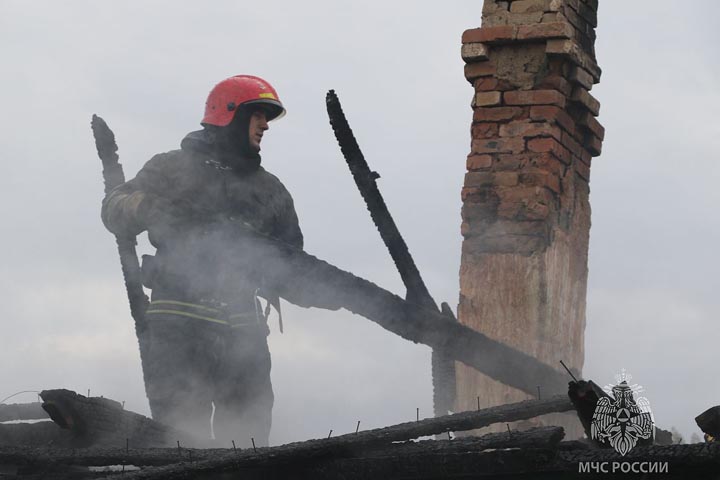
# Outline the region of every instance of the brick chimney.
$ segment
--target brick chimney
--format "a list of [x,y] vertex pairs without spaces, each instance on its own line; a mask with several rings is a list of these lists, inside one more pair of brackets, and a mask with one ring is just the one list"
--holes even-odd
[[[465,76],[474,88],[471,151],[467,158],[467,171],[462,192],[462,254],[460,274],[459,321],[487,335],[523,351],[562,371],[560,360],[579,373],[583,368],[588,246],[590,225],[589,182],[591,158],[600,154],[604,130],[596,119],[600,104],[589,92],[600,77],[594,51],[598,0],[522,0],[506,1],[484,0],[481,28],[466,30],[462,37],[462,56],[465,62]],[[481,408],[529,398],[527,394],[498,383],[465,365],[457,363],[457,411],[476,409],[479,395]],[[570,437],[580,433],[579,424],[571,417],[552,416],[539,423],[565,425]],[[542,396],[542,379],[537,380]]]

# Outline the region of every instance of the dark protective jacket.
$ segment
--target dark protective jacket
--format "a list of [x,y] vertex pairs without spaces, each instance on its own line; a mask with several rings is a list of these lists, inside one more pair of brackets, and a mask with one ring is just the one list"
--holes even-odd
[[[183,141],[180,149],[156,155],[140,171],[136,177],[112,191],[103,202],[102,217],[106,227],[117,234],[136,235],[147,228],[150,240],[157,249],[154,265],[144,276],[149,276],[154,299],[160,291],[164,297],[194,302],[204,300],[229,304],[230,310],[245,310],[254,305],[253,295],[263,284],[263,261],[250,251],[238,256],[236,249],[229,248],[234,241],[232,231],[217,231],[213,226],[230,221],[242,223],[262,233],[283,241],[297,248],[302,248],[303,240],[292,198],[279,179],[257,164],[246,170],[227,168],[213,159],[211,145],[204,131],[190,133]],[[157,205],[173,205],[173,224],[155,228],[147,223]]]

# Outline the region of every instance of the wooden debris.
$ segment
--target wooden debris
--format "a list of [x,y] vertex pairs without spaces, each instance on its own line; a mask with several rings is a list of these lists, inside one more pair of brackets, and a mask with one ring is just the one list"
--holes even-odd
[[531,418],[545,414],[572,410],[573,406],[566,396],[557,396],[543,400],[532,400],[489,408],[479,411],[464,412],[446,416],[415,421],[357,433],[352,433],[336,437],[299,442],[271,448],[258,448],[256,453],[248,449],[237,454],[229,452],[202,462],[149,469],[137,473],[125,474],[124,478],[129,480],[134,478],[155,479],[200,478],[205,475],[265,467],[279,468],[284,465],[317,461],[324,459],[349,457],[365,451],[381,448],[388,448],[395,442],[447,432],[472,430],[496,423],[514,421]]
[[56,424],[72,433],[72,445],[77,447],[95,445],[124,445],[127,440],[136,447],[169,445],[178,440],[183,440],[185,444],[196,444],[187,435],[144,416],[124,409],[120,403],[109,399],[94,397],[89,398],[71,391],[70,390],[47,390],[39,393],[44,401],[42,407]]
[[720,406],[714,406],[703,412],[695,418],[696,423],[701,430],[707,435],[708,435],[714,439],[720,438]]

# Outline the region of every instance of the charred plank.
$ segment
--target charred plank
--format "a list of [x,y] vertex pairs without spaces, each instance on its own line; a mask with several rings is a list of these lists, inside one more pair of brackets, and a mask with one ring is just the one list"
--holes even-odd
[[44,401],[42,406],[56,424],[62,428],[70,431],[72,435],[72,445],[76,447],[86,447],[92,445],[123,445],[128,441],[137,446],[170,446],[178,440],[194,443],[187,435],[144,416],[124,409],[120,403],[109,399],[94,397],[89,398],[68,390],[59,389],[57,390],[45,390],[39,394]]
[[[464,363],[501,382],[535,396],[537,392],[537,385],[543,385],[543,391],[549,395],[567,392],[567,378],[555,369],[527,354],[490,338],[460,323],[451,321],[441,312],[407,301],[369,281],[342,270],[303,251],[227,220],[219,219],[217,230],[228,238],[217,240],[232,250],[227,254],[226,273],[231,279],[234,271],[242,271],[242,264],[234,265],[234,259],[241,261],[251,253],[254,258],[263,258],[263,270],[269,290],[277,292],[285,299],[300,306],[329,306],[341,307],[370,320],[405,339],[426,345],[451,355],[453,359]],[[198,249],[211,247],[197,245]]]
[[237,472],[263,468],[274,469],[280,468],[284,465],[300,465],[304,467],[337,458],[350,457],[372,450],[391,447],[392,443],[446,432],[470,430],[500,422],[508,422],[530,418],[549,413],[573,410],[572,403],[564,395],[543,400],[532,400],[490,408],[474,412],[464,412],[446,416],[405,423],[331,438],[312,440],[268,448],[258,448],[257,452],[246,450],[236,453],[219,454],[216,458],[197,463],[162,467],[125,475],[128,480],[135,478],[152,479],[207,478],[214,474],[232,472]]
[[716,439],[720,437],[720,406],[714,406],[703,412],[695,418],[696,423],[701,430],[706,434]]

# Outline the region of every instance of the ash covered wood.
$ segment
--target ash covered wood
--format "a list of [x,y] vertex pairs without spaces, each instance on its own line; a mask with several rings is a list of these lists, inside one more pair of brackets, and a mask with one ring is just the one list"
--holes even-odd
[[190,464],[168,466],[130,474],[126,474],[124,478],[163,479],[188,478],[188,475],[199,478],[205,475],[227,472],[245,471],[249,469],[267,468],[272,469],[297,463],[306,465],[337,458],[352,457],[361,452],[391,447],[393,443],[441,433],[474,429],[500,422],[508,422],[530,418],[549,413],[572,410],[573,406],[566,396],[558,396],[544,400],[533,400],[494,407],[478,411],[461,413],[391,426],[331,438],[305,441],[269,448],[258,448],[256,453],[251,448],[237,453],[220,454],[215,458],[201,462]]
[[720,406],[716,406],[711,408],[710,408],[699,415],[695,418],[696,423],[701,430],[706,434],[714,438],[715,439],[720,438]]
[[94,397],[89,398],[68,390],[59,389],[57,390],[46,390],[40,393],[44,402],[42,406],[56,424],[72,433],[72,445],[77,447],[95,445],[124,445],[128,441],[136,446],[169,446],[180,440],[186,443],[195,443],[187,435],[139,414],[125,410],[119,402],[109,399]]

